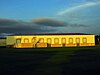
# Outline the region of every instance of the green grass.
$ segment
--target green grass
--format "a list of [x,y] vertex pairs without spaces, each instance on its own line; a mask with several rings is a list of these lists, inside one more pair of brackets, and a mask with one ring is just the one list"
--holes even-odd
[[0,75],[96,75],[96,73],[99,73],[100,65],[100,59],[99,61],[100,55],[100,46],[96,46],[94,47],[74,47],[58,48],[38,48],[24,49],[8,48],[1,48],[0,51]]

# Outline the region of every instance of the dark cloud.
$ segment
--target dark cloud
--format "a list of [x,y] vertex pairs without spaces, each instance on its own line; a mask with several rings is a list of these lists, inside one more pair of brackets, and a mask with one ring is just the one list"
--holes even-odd
[[79,24],[71,24],[68,26],[73,27],[89,27],[89,25]]
[[73,27],[71,28],[75,27],[73,28],[78,27],[76,28],[81,27],[86,27],[86,25],[78,24],[71,24],[60,21],[58,21],[50,19],[34,19],[33,22],[29,22],[19,21],[8,19],[0,19],[0,33],[45,33],[43,32],[47,33],[51,32],[55,32],[59,31],[59,26],[61,30],[62,29],[63,29],[64,26],[65,28],[68,27]]
[[36,33],[49,32],[55,31],[57,29],[50,28],[43,26],[38,25],[30,22],[26,22],[13,20],[7,19],[0,19],[0,33]]
[[18,24],[18,21],[14,20],[6,19],[0,19],[0,26],[9,26],[13,25]]
[[54,20],[54,19],[43,18],[39,18],[37,19],[33,19],[32,21],[33,23],[38,24],[44,26],[57,27],[61,27],[66,26],[65,22],[61,21]]
[[34,22],[32,23],[38,24],[42,26],[46,26],[55,27],[89,27],[87,25],[81,24],[73,24],[61,21],[58,21],[53,19],[41,18],[37,18],[39,19],[35,19],[31,20]]

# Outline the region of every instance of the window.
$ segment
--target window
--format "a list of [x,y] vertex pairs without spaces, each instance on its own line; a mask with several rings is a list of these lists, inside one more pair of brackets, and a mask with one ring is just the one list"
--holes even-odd
[[73,43],[73,38],[69,38],[69,43]]
[[76,43],[80,43],[80,38],[76,38]]
[[36,39],[34,38],[32,38],[32,43],[36,42]]
[[55,43],[59,43],[59,39],[57,38],[55,38],[54,41]]
[[19,38],[20,39],[16,39],[16,43],[19,44],[17,43],[21,43],[21,39]]
[[47,41],[47,43],[51,43],[51,38],[48,38]]
[[66,38],[62,38],[62,43],[66,43]]
[[43,43],[44,41],[44,39],[42,38],[40,38],[40,43]]
[[87,43],[87,38],[83,38],[83,43]]
[[26,37],[24,40],[24,43],[29,43],[29,41]]

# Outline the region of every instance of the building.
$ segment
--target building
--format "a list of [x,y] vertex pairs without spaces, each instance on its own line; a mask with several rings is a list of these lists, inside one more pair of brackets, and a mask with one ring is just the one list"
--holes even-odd
[[2,47],[6,46],[6,38],[4,37],[0,37],[0,47]]
[[7,36],[6,44],[8,47],[23,48],[29,48],[44,47],[62,47],[77,46],[95,46],[95,35],[91,34],[76,33],[51,33],[47,34],[32,34],[28,35],[30,34],[26,35],[28,34],[20,35],[22,34],[18,35],[11,35]]

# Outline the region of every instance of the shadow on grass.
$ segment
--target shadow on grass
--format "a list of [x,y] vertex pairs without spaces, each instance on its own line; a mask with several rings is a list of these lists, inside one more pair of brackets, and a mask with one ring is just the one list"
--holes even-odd
[[24,49],[8,48],[1,48],[0,51],[0,75],[98,75],[100,74],[99,69],[100,71],[100,59],[99,61],[100,55],[100,47],[69,47],[67,48],[40,48]]

